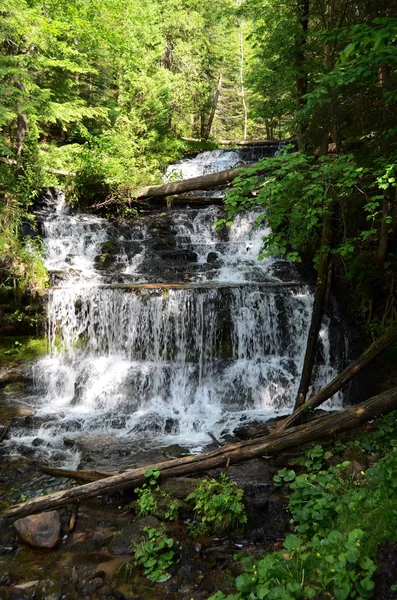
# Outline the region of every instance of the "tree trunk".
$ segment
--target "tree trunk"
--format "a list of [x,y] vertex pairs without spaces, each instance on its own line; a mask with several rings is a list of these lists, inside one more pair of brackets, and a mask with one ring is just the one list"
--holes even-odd
[[382,205],[382,213],[377,252],[376,256],[376,260],[379,266],[383,268],[388,253],[389,241],[389,232],[392,228],[391,220],[394,208],[394,202],[396,189],[390,186],[385,190]]
[[32,499],[10,507],[4,511],[3,516],[9,518],[16,518],[51,509],[104,494],[109,494],[142,484],[145,480],[145,472],[150,468],[159,469],[160,479],[202,472],[221,467],[225,468],[231,464],[266,455],[279,453],[284,450],[331,436],[341,431],[347,430],[397,408],[397,387],[354,407],[315,420],[309,423],[256,440],[231,444],[204,454],[185,457],[140,468],[67,490]]
[[332,212],[325,207],[323,209],[323,222],[320,255],[314,301],[312,315],[301,378],[295,403],[295,410],[305,402],[307,394],[310,384],[317,351],[319,335],[327,292],[330,257],[329,247],[332,235]]
[[397,342],[397,326],[395,326],[376,341],[358,358],[353,362],[339,375],[335,378],[325,387],[281,422],[275,431],[280,432],[288,428],[301,422],[304,416],[308,414],[308,409],[318,407],[340,390],[358,374],[373,360],[394,343]]
[[[388,252],[389,240],[389,231],[391,228],[390,220],[393,209],[395,190],[390,184],[384,192],[383,196],[381,221],[376,259],[379,266],[383,269]],[[382,120],[385,124],[389,123],[390,111],[387,103],[386,98],[390,85],[390,78],[391,70],[389,65],[383,64],[379,68],[379,82],[382,93]],[[387,161],[390,157],[390,145],[386,130],[382,136],[382,152],[383,156]],[[386,12],[383,8],[382,16],[385,16]]]
[[[295,78],[296,82],[296,107],[297,111],[301,110],[305,103],[305,96],[308,90],[308,77],[305,56],[305,52],[308,32],[309,14],[310,0],[297,0],[297,21],[298,29],[295,38],[295,50],[294,63],[296,74]],[[307,119],[299,123],[298,130],[298,146],[300,150],[304,148],[305,142],[305,137],[307,129]]]
[[19,112],[17,120],[17,135],[16,158],[16,167],[15,171],[17,176],[20,174],[21,168],[21,160],[22,156],[23,144],[26,134],[27,126],[27,119],[26,115],[20,114]]
[[205,133],[205,137],[204,135],[205,140],[208,140],[210,136],[213,123],[221,91],[222,85],[222,73],[220,73],[216,89],[213,103],[208,121],[207,127]]

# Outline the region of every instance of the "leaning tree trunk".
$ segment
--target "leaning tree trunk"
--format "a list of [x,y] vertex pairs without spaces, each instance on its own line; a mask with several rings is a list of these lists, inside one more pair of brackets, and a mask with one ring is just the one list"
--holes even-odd
[[393,389],[358,405],[335,414],[316,419],[309,423],[259,439],[227,445],[208,453],[163,462],[119,474],[74,488],[35,498],[8,508],[3,513],[4,517],[16,518],[50,509],[61,507],[71,503],[100,495],[112,493],[142,484],[145,480],[145,473],[149,468],[158,469],[160,473],[160,479],[202,472],[221,467],[225,468],[232,464],[265,455],[278,453],[286,449],[296,447],[334,435],[339,432],[353,428],[373,418],[397,409],[397,387]]
[[340,390],[367,366],[372,361],[393,344],[397,342],[397,326],[394,327],[377,340],[339,375],[335,378],[326,386],[282,421],[275,431],[280,432],[301,422],[310,410],[318,407]]
[[324,206],[321,246],[314,301],[312,316],[308,337],[304,361],[301,378],[295,403],[295,409],[299,408],[305,401],[310,384],[317,351],[319,335],[327,292],[328,276],[330,260],[330,245],[332,234],[332,212]]

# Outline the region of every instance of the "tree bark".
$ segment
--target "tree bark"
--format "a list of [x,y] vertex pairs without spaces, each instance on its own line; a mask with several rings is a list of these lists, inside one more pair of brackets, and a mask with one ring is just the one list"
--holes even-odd
[[84,470],[74,470],[58,469],[47,467],[42,467],[42,472],[46,474],[50,475],[54,477],[61,477],[70,478],[80,482],[84,482],[85,483],[97,481],[118,474],[116,473],[104,472]]
[[395,326],[376,341],[358,358],[353,362],[339,375],[335,378],[326,386],[281,422],[275,431],[280,432],[301,422],[308,413],[308,409],[313,409],[318,407],[340,390],[368,365],[368,364],[394,343],[397,342],[397,326]]
[[220,73],[214,97],[213,105],[212,106],[206,129],[204,139],[208,140],[210,136],[213,122],[218,104],[222,86],[222,73]]
[[[296,73],[296,107],[297,111],[301,110],[305,104],[305,96],[308,90],[308,77],[305,56],[306,45],[308,33],[309,13],[310,4],[309,0],[297,0],[297,21],[298,29],[295,38],[295,51],[294,62]],[[307,119],[299,123],[298,130],[298,146],[300,150],[305,148],[305,137],[307,130]]]
[[331,241],[332,233],[332,212],[324,206],[321,246],[314,301],[311,321],[304,360],[301,378],[295,403],[295,410],[305,402],[310,384],[318,346],[319,335],[327,292],[328,276],[330,260],[329,246]]
[[104,494],[109,494],[142,484],[145,480],[145,473],[150,467],[160,470],[160,479],[202,472],[240,462],[260,456],[279,453],[284,450],[331,436],[341,431],[347,430],[397,408],[397,387],[393,389],[354,407],[315,420],[309,423],[256,440],[231,444],[201,455],[195,455],[159,463],[123,473],[67,490],[32,499],[10,507],[4,511],[3,516],[7,518],[16,518],[51,509]]
[[177,182],[163,184],[138,188],[134,194],[136,200],[158,197],[162,197],[181,194],[191,191],[207,189],[213,187],[224,185],[234,180],[242,172],[240,167],[200,176]]
[[23,143],[26,136],[27,126],[27,119],[26,115],[20,114],[19,112],[17,120],[17,134],[16,157],[16,162],[15,160],[16,167],[15,171],[17,176],[21,173],[21,163],[23,147]]

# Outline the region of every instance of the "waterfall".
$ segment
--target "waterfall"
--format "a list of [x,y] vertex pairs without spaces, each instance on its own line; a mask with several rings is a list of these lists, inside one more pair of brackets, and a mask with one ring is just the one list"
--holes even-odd
[[[313,288],[301,280],[293,265],[280,258],[257,259],[267,229],[253,227],[259,213],[239,214],[231,228],[216,230],[215,223],[223,215],[220,207],[155,210],[137,217],[134,221],[115,225],[105,219],[69,211],[61,198],[52,209],[46,209],[40,216],[46,251],[46,264],[55,281],[48,298],[48,324],[49,354],[34,365],[34,388],[28,400],[35,410],[35,429],[18,431],[11,442],[20,448],[34,444],[42,459],[56,464],[72,466],[91,464],[87,457],[94,447],[101,448],[103,463],[128,464],[134,451],[180,443],[197,452],[211,441],[208,431],[220,439],[245,421],[264,420],[292,410],[302,366],[313,301]],[[205,153],[170,167],[166,177],[189,177],[234,166],[241,158],[239,151],[219,150]],[[318,389],[337,373],[332,353],[330,322],[324,319],[314,389]],[[331,400],[331,406],[340,406],[340,395]]]

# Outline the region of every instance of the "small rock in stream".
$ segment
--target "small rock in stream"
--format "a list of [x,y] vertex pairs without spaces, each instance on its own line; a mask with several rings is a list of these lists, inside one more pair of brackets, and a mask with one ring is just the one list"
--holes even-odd
[[92,594],[103,585],[104,581],[101,577],[95,577],[86,581],[81,585],[80,590],[81,594],[90,596]]
[[177,444],[174,444],[164,448],[163,453],[167,458],[172,459],[180,458],[184,456],[188,456],[190,454],[189,450]]
[[22,518],[14,522],[14,526],[20,539],[25,542],[34,547],[43,548],[53,548],[60,539],[61,520],[58,511],[50,511]]

